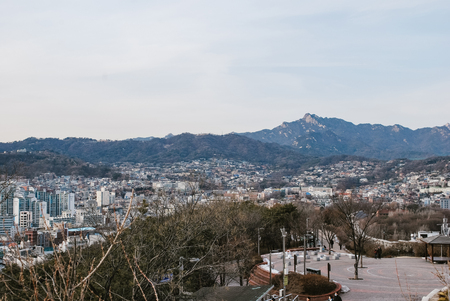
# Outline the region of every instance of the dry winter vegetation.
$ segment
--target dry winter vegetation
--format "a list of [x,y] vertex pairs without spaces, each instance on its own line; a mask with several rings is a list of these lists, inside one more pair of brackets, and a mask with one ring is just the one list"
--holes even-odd
[[207,205],[197,203],[194,198],[188,198],[182,204],[174,202],[169,196],[161,195],[158,201],[148,205],[144,204],[137,210],[129,208],[126,217],[121,223],[117,222],[115,228],[104,230],[104,242],[82,247],[83,241],[82,237],[68,252],[55,252],[42,264],[33,265],[28,268],[15,265],[5,267],[2,271],[0,286],[0,297],[5,300],[175,300],[182,296],[183,292],[193,292],[204,286],[225,285],[232,281],[245,285],[251,269],[259,259],[256,253],[257,229],[265,226],[267,236],[265,246],[280,246],[279,228],[284,226],[292,232],[300,233],[303,229],[297,225],[302,218],[303,209],[299,209],[293,205],[280,206],[269,209],[249,203],[236,203],[213,200]]
[[[303,246],[302,238],[306,230],[306,220],[309,219],[309,231],[317,237],[319,230],[323,230],[325,241],[337,237],[357,254],[355,267],[363,254],[369,236],[379,234],[379,225],[375,213],[381,205],[359,202],[353,199],[337,199],[333,206],[321,209],[305,204],[276,205],[271,209],[248,202],[232,202],[212,198],[207,204],[199,203],[194,193],[180,202],[179,195],[176,202],[173,195],[160,194],[158,200],[150,203],[145,202],[138,208],[129,208],[124,219],[116,220],[115,226],[103,230],[104,240],[89,246],[85,245],[85,238],[81,237],[67,252],[54,252],[44,263],[26,266],[10,265],[2,270],[0,281],[0,300],[180,300],[186,292],[194,292],[202,287],[217,285],[223,286],[233,282],[246,286],[249,274],[254,265],[262,259],[257,254],[258,229],[264,228],[261,232],[261,251],[265,252],[283,247],[279,228],[285,228],[288,233],[286,240],[286,248]],[[356,268],[355,277],[359,277]]]

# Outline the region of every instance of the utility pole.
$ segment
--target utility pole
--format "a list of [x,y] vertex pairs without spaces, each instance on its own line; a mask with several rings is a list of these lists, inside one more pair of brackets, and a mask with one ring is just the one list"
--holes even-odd
[[264,228],[258,228],[258,240],[257,244],[258,248],[258,255],[260,255],[260,241],[261,239],[260,234],[260,230],[264,230]]
[[180,275],[181,279],[180,280],[181,284],[180,291],[180,295],[183,295],[183,273],[184,267],[183,263],[184,257],[180,257],[179,260],[180,271]]
[[179,259],[180,277],[181,278],[180,281],[181,285],[180,290],[180,295],[184,295],[183,281],[184,267],[184,261],[186,260],[191,263],[200,261],[200,259],[198,258],[189,258],[187,259],[181,256]]
[[269,257],[269,270],[270,276],[269,285],[272,285],[272,257],[271,259],[272,255],[271,257],[272,250],[270,250]]
[[280,229],[282,234],[283,240],[283,300],[285,300],[286,292],[286,287],[288,274],[287,272],[285,258],[285,238],[287,234],[284,227],[281,229]]

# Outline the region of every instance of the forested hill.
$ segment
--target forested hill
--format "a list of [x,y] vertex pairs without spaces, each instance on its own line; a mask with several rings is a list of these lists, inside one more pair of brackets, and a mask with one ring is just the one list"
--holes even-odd
[[114,171],[114,170],[107,166],[98,164],[96,165],[89,164],[78,158],[71,158],[64,155],[54,153],[47,151],[41,151],[39,152],[31,152],[21,153],[14,152],[4,153],[0,153],[0,170],[4,171],[5,167],[10,172],[16,173],[20,176],[24,176],[28,178],[32,178],[44,173],[54,173],[59,176],[64,175],[80,175],[88,177],[111,177]]
[[9,143],[0,143],[0,152],[9,152],[24,149],[31,152],[47,150],[74,158],[78,158],[91,163],[139,162],[146,163],[169,163],[183,161],[189,161],[204,158],[220,158],[243,161],[247,161],[259,164],[268,164],[286,168],[298,168],[312,157],[302,155],[298,151],[273,143],[265,143],[235,134],[222,135],[195,135],[186,133],[168,138],[155,138],[148,141],[125,140],[119,141],[100,141],[84,138],[69,138],[63,139],[47,138],[43,139],[31,138]]
[[[5,153],[0,153],[0,167],[20,165],[20,175],[30,178],[43,173],[52,172],[58,175],[83,175],[89,177],[114,177],[115,169],[101,163],[129,162],[168,163],[196,160],[202,158],[226,158],[236,160],[243,160],[259,164],[272,164],[283,169],[302,170],[315,166],[325,166],[335,164],[342,161],[378,161],[381,165],[367,177],[375,182],[395,177],[399,174],[407,174],[411,172],[421,173],[434,171],[446,174],[450,172],[450,157],[434,157],[421,160],[398,159],[387,162],[354,156],[343,155],[318,158],[306,157],[292,150],[281,147],[275,144],[255,143],[243,144],[239,136],[233,135],[222,136],[204,135],[198,136],[187,134],[165,139],[158,139],[158,143],[153,142],[121,141],[99,142],[89,139],[27,139],[35,142],[28,144],[17,142],[21,147],[33,145],[33,149],[29,148],[27,152],[18,152],[9,150]],[[40,149],[50,149],[53,143],[55,149],[68,155]],[[79,157],[90,158],[92,164],[86,162]],[[11,147],[13,143],[0,144]]]

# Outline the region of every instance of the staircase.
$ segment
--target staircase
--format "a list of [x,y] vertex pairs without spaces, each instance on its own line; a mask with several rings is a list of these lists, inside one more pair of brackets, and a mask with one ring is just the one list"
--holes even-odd
[[[249,285],[255,285],[253,286],[264,285],[269,285],[270,283],[270,273],[259,266],[262,264],[257,264],[252,270],[250,274],[249,281]],[[276,274],[272,272],[272,277],[273,277],[278,274]]]

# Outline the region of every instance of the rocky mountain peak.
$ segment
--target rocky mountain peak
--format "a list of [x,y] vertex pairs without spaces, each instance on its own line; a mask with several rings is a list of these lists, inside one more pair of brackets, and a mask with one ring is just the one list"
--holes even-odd
[[420,158],[432,155],[439,156],[445,156],[449,154],[450,144],[450,123],[440,127],[412,130],[399,124],[388,126],[377,124],[361,124],[357,125],[338,118],[324,118],[307,112],[301,119],[294,122],[285,122],[274,129],[242,134],[248,137],[265,142],[270,142],[292,147],[306,154],[319,155],[341,154],[363,156],[382,159],[390,159],[400,157]]
[[397,133],[401,131],[399,130],[403,130],[403,127],[400,125],[396,124],[392,127],[392,131],[394,132],[398,132]]
[[319,122],[315,119],[316,115],[313,115],[309,113],[306,113],[302,119],[304,122],[309,123],[316,125],[319,125]]

